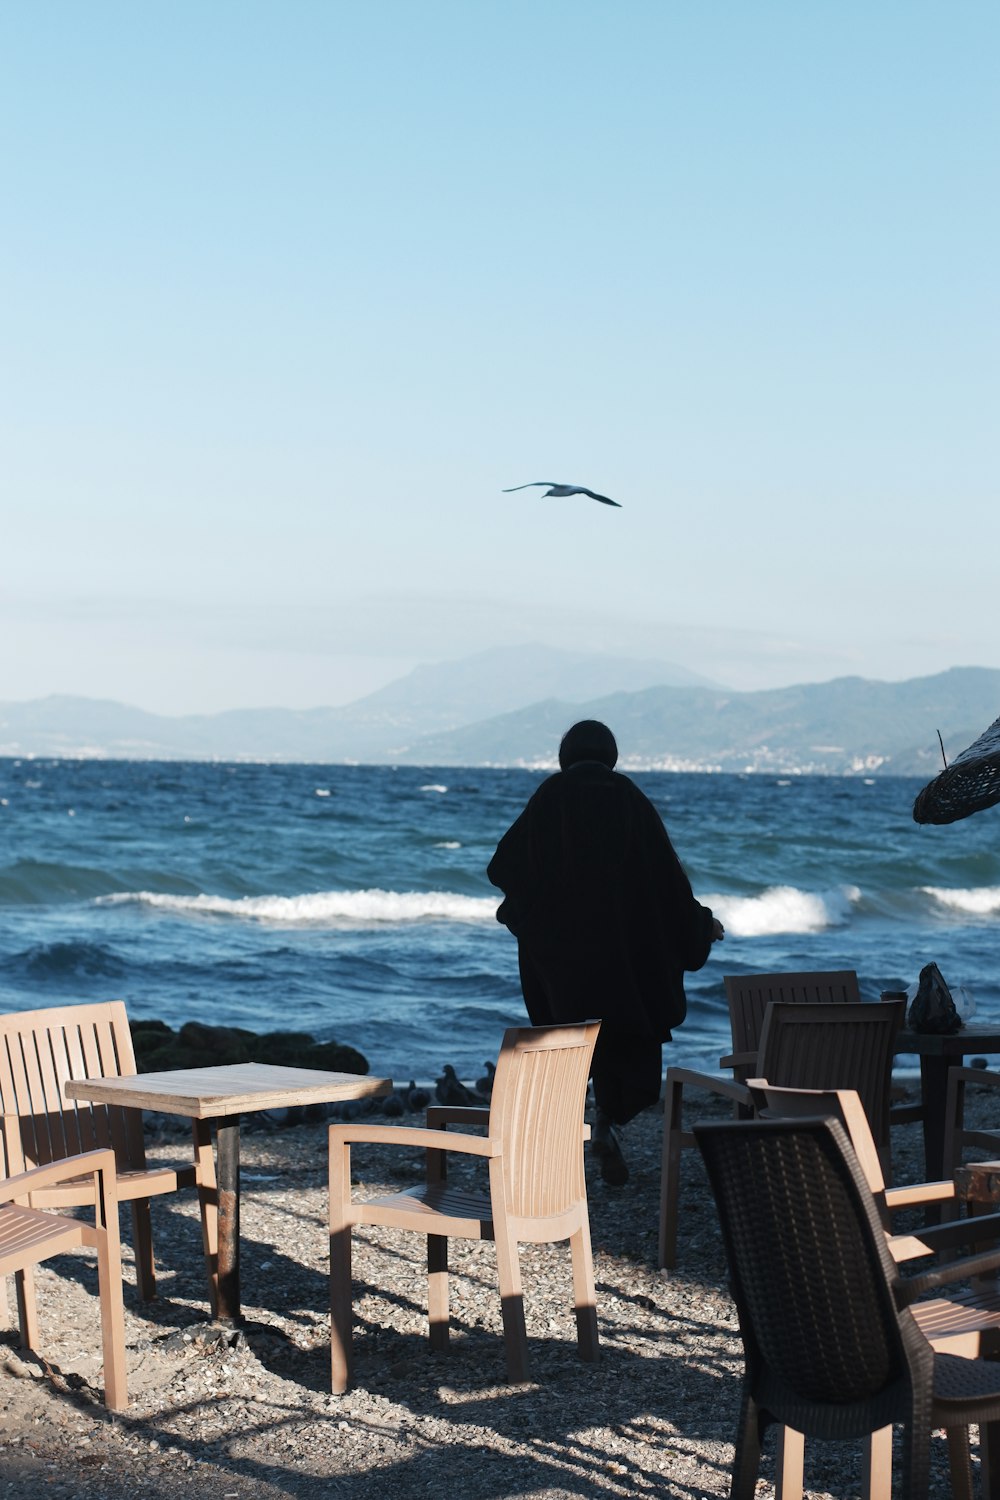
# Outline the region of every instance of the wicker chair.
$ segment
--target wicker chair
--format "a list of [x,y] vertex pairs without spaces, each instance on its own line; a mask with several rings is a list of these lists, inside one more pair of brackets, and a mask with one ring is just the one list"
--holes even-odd
[[[330,1126],[331,1368],[333,1392],[345,1391],[350,1379],[352,1354],[351,1233],[355,1224],[375,1224],[414,1231],[428,1236],[429,1323],[431,1347],[446,1349],[449,1335],[447,1237],[495,1240],[508,1378],[516,1382],[527,1380],[527,1348],[517,1242],[547,1243],[570,1240],[578,1342],[583,1359],[598,1359],[598,1331],[583,1152],[590,1128],[583,1124],[588,1075],[600,1023],[593,1020],[579,1025],[510,1029],[505,1034],[494,1077],[489,1107],[433,1106],[427,1110],[427,1129],[366,1124]],[[350,1146],[365,1142],[427,1148],[427,1182],[404,1191],[366,1201],[351,1200]],[[490,1191],[480,1194],[448,1185],[444,1155],[452,1151],[487,1160]],[[486,1135],[446,1134],[448,1124],[486,1126]]]
[[[850,1088],[859,1093],[884,1165],[888,1166],[891,1075],[895,1039],[904,1019],[905,1001],[875,1003],[831,1002],[770,1002],[766,1011],[758,1050],[753,1057],[761,1077],[776,1085],[800,1088]],[[662,1161],[658,1265],[671,1268],[675,1267],[679,1201],[681,1150],[695,1138],[683,1128],[683,1090],[693,1083],[703,1087],[703,1075],[671,1067],[667,1071]],[[711,1092],[732,1100],[735,1109],[748,1117],[754,1110],[748,1083],[721,1079],[706,1079]]]
[[[217,1281],[217,1209],[215,1176],[209,1122],[193,1121],[194,1161],[182,1168],[146,1165],[141,1110],[69,1101],[63,1092],[66,1081],[85,1078],[136,1074],[133,1045],[124,1002],[111,1001],[0,1015],[0,1108],[2,1115],[0,1166],[4,1176],[95,1148],[113,1148],[117,1163],[117,1198],[131,1204],[137,1284],[141,1299],[152,1300],[156,1290],[151,1233],[150,1197],[189,1187],[197,1188],[201,1207],[203,1243],[214,1307]],[[59,1208],[93,1203],[93,1179],[85,1177],[52,1185],[32,1195],[35,1206]]]
[[[782,1424],[813,1439],[870,1438],[894,1423],[904,1424],[902,1492],[909,1500],[924,1500],[929,1490],[929,1444],[932,1428],[947,1429],[953,1491],[958,1500],[972,1500],[967,1427],[972,1423],[987,1427],[1000,1421],[1000,1369],[986,1361],[935,1353],[909,1308],[923,1293],[998,1265],[1000,1256],[981,1256],[903,1281],[893,1260],[870,1191],[843,1126],[830,1119],[725,1122],[697,1125],[695,1131],[718,1207],[745,1352],[745,1369],[731,1493],[732,1500],[753,1500],[763,1439],[769,1425]],[[889,1494],[884,1462],[874,1477],[873,1493]]]

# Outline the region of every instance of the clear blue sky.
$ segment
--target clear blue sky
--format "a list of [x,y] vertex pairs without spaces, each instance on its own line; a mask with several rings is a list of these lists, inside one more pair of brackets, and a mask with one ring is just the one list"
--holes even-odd
[[[966,664],[999,666],[1000,130],[998,5],[879,0],[356,0],[5,0],[0,7],[0,632],[0,701],[76,691],[167,712],[346,702],[418,663],[527,639],[671,660],[739,689],[857,674],[897,679]],[[620,499],[623,509],[499,490],[536,478],[583,483]]]

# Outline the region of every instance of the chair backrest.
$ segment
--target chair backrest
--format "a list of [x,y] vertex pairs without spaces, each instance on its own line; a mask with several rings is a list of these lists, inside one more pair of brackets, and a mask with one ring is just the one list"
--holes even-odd
[[71,1079],[101,1076],[126,1076],[136,1073],[132,1039],[123,1001],[60,1007],[0,1015],[0,1111],[4,1120],[0,1172],[5,1175],[101,1147],[113,1146],[120,1169],[145,1167],[141,1112],[65,1099],[64,1084]]
[[514,1217],[528,1218],[561,1214],[586,1196],[583,1148],[583,1130],[588,1076],[600,1021],[590,1021],[573,1025],[509,1029],[505,1033],[494,1076],[489,1119],[489,1135],[501,1139],[503,1149],[506,1207]]
[[849,1003],[771,1004],[767,1010],[758,1049],[758,1074],[772,1085],[811,1089],[853,1089],[858,1093],[879,1151],[887,1150],[889,1139],[890,1088],[895,1039],[904,1019],[905,1000],[877,1003]]
[[830,1118],[838,1120],[847,1133],[866,1181],[878,1201],[886,1186],[879,1156],[867,1117],[858,1094],[852,1089],[813,1089],[773,1086],[765,1079],[749,1079],[747,1083],[758,1118]]
[[723,977],[730,1014],[733,1053],[742,1054],[757,1051],[766,1008],[770,1002],[813,1003],[859,1002],[861,998],[857,975],[854,970],[738,975]]
[[747,1374],[755,1399],[778,1420],[814,1436],[846,1435],[849,1421],[855,1434],[909,1418],[911,1380],[932,1381],[933,1353],[906,1310],[898,1313],[893,1293],[898,1279],[871,1196],[845,1131],[838,1121],[812,1119],[696,1124],[693,1131],[704,1157],[719,1212],[747,1359]]

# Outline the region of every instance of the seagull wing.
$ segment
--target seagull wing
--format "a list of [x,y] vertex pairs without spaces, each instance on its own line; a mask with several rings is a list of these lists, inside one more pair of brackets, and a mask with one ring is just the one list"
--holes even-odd
[[574,492],[585,494],[596,501],[622,509],[620,502],[617,502],[610,498],[592,491],[592,490],[581,487]]
[[619,502],[581,486],[548,481],[537,481],[503,490],[502,493],[511,493],[531,487],[545,487],[545,497],[551,496],[561,498],[581,494],[585,495],[601,503],[618,508],[622,508]]

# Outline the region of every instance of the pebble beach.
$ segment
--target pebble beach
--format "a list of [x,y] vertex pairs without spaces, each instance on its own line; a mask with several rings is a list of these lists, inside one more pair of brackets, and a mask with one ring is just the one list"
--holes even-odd
[[[506,1385],[493,1246],[452,1241],[452,1341],[448,1354],[432,1353],[427,1342],[424,1241],[367,1227],[355,1232],[355,1385],[343,1396],[330,1395],[327,1298],[326,1127],[321,1123],[244,1131],[242,1150],[242,1265],[245,1329],[233,1336],[208,1326],[199,1226],[193,1194],[153,1201],[159,1297],[147,1306],[137,1300],[127,1215],[123,1215],[129,1410],[109,1415],[102,1403],[95,1264],[85,1251],[46,1263],[36,1273],[43,1346],[40,1357],[19,1350],[14,1331],[0,1332],[0,1494],[21,1500],[320,1500],[451,1494],[470,1500],[515,1496],[551,1500],[628,1496],[728,1496],[742,1350],[726,1282],[718,1225],[698,1154],[686,1151],[678,1268],[662,1273],[655,1266],[662,1115],[650,1110],[629,1126],[624,1140],[632,1176],[624,1188],[612,1189],[587,1165],[602,1357],[596,1365],[577,1359],[567,1246],[521,1246],[532,1379],[527,1385]],[[856,1445],[807,1446],[806,1494],[818,1500],[859,1494],[860,1454]],[[420,1152],[355,1147],[358,1193],[416,1181],[423,1168]],[[919,1128],[895,1131],[896,1181],[920,1179]],[[165,1133],[150,1141],[149,1157],[166,1161],[183,1157],[184,1137]],[[944,1440],[935,1443],[934,1495],[949,1495]],[[758,1495],[773,1494],[773,1444],[768,1444]],[[973,1107],[990,1117],[998,1096],[973,1092]],[[719,1117],[709,1104],[695,1115]]]

